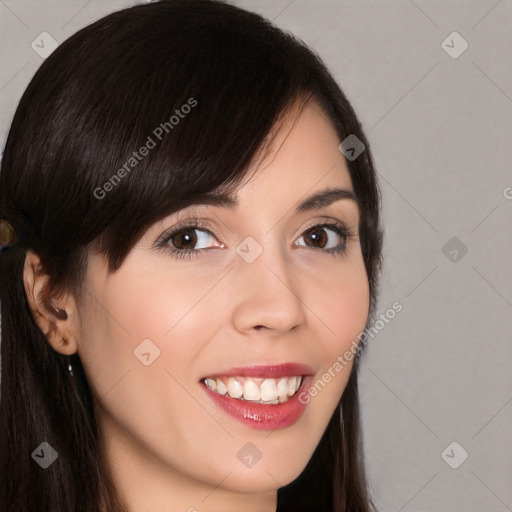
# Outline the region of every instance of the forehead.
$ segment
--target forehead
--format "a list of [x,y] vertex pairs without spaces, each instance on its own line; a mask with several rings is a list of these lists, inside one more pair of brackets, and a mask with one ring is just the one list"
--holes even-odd
[[301,107],[295,104],[281,121],[272,129],[257,157],[249,168],[244,179],[237,186],[223,187],[197,196],[179,211],[198,214],[208,211],[212,207],[226,208],[231,211],[241,211],[246,210],[257,211],[260,216],[277,214],[283,208],[291,210],[292,204],[297,214],[326,206],[340,199],[350,199],[342,203],[357,207],[358,200],[353,190],[352,184],[345,158],[339,149],[340,140],[330,120],[321,107],[315,101],[310,101]]
[[294,202],[307,194],[327,187],[340,188],[353,193],[352,183],[345,158],[339,149],[340,139],[331,121],[321,107],[315,101],[310,101],[301,108],[295,107],[282,121],[276,131],[271,134],[270,142],[263,152],[264,156],[252,165],[247,174],[247,179],[235,192],[240,203],[250,202],[251,196],[258,195],[260,199],[273,197],[276,201],[284,202],[288,199]]

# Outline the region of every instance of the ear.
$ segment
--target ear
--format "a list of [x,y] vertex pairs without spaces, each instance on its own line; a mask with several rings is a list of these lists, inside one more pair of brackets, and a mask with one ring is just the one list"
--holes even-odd
[[77,352],[77,341],[73,326],[73,321],[76,314],[76,303],[71,294],[61,295],[57,298],[52,297],[51,285],[49,275],[43,271],[39,256],[29,249],[26,255],[23,273],[23,278],[26,296],[35,321],[53,348],[58,352],[64,355],[70,355]]

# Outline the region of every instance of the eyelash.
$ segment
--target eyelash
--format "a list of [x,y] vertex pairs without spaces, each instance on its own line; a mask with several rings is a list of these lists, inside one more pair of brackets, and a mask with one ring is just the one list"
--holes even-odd
[[[177,259],[191,259],[199,254],[215,250],[214,248],[196,249],[177,249],[167,246],[168,242],[177,234],[183,231],[199,229],[208,232],[213,238],[217,238],[210,230],[211,226],[206,222],[198,218],[193,217],[182,223],[163,233],[155,243],[156,247],[170,254]],[[346,250],[347,243],[356,235],[342,222],[324,223],[314,224],[306,229],[304,233],[320,228],[329,228],[337,233],[343,239],[341,246],[329,249],[324,249],[304,246],[300,246],[334,255],[339,254],[343,254]]]

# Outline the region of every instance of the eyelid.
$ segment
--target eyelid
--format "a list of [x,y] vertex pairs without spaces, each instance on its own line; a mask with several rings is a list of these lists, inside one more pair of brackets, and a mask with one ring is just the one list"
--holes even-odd
[[212,223],[207,220],[198,217],[192,216],[176,223],[173,227],[166,230],[161,234],[155,242],[153,246],[157,248],[163,246],[174,234],[179,232],[187,228],[200,228],[208,232],[210,235],[218,240],[216,236],[212,231],[214,229]]
[[[300,230],[302,232],[306,231],[315,226],[323,224],[328,224],[330,223],[339,224],[345,227],[347,231],[351,232],[354,231],[356,232],[351,234],[357,234],[357,229],[352,227],[353,223],[343,219],[339,217],[335,217],[330,215],[320,215],[310,222],[307,227]],[[355,223],[356,228],[358,223]]]
[[[154,248],[164,248],[173,235],[187,228],[192,229],[199,228],[209,233],[220,244],[215,247],[224,247],[224,243],[220,242],[214,232],[215,228],[210,220],[191,215],[178,222],[172,227],[164,231],[154,243]],[[308,223],[307,227],[300,229],[299,233],[303,236],[306,232],[315,227],[325,227],[331,230],[335,228],[326,226],[326,224],[332,224],[339,225],[344,234],[338,234],[345,237],[346,243],[358,237],[358,232],[357,228],[352,228],[350,223],[339,218],[327,215],[321,215]],[[204,248],[202,249],[186,249],[180,250],[176,249],[176,252],[183,253],[198,253],[210,251],[213,248]],[[329,252],[328,250],[314,249],[325,252]]]

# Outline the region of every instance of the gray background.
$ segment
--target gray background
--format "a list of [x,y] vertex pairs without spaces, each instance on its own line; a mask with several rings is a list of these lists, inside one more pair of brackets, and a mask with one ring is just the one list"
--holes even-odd
[[[262,14],[311,45],[326,61],[359,115],[373,151],[381,182],[385,231],[385,261],[378,312],[384,312],[397,300],[404,309],[371,340],[361,370],[363,422],[368,474],[375,502],[381,512],[460,511],[471,512],[512,510],[512,442],[510,436],[512,409],[511,335],[512,331],[512,233],[512,140],[512,4],[511,0],[453,1],[370,1],[236,0],[234,4]],[[42,59],[30,46],[45,31],[58,42],[105,14],[135,3],[131,0],[0,0],[2,44],[0,94],[2,148],[16,104]],[[454,59],[463,47],[463,40],[447,36],[456,30],[469,45],[466,51]],[[451,468],[461,463],[465,450],[469,456],[458,468]]]

